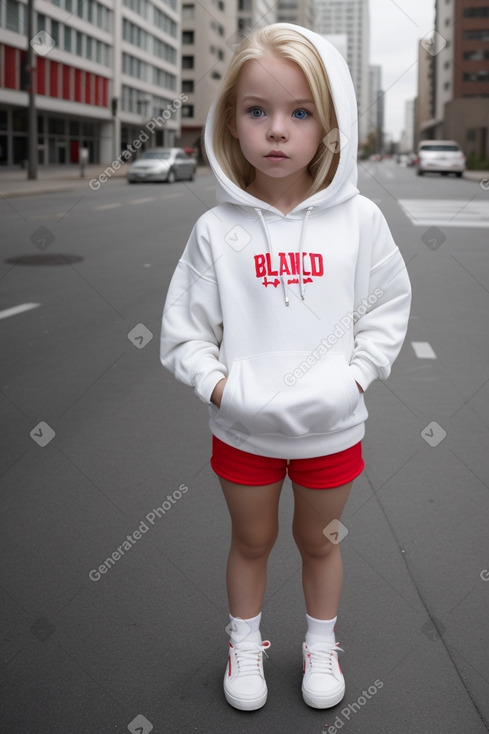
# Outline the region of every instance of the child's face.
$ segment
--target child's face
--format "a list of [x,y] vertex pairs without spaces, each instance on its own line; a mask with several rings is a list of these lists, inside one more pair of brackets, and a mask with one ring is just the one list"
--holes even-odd
[[257,177],[264,183],[272,184],[274,180],[290,178],[291,182],[297,180],[299,174],[310,177],[307,168],[325,134],[320,122],[312,94],[304,74],[297,64],[270,54],[260,59],[246,62],[240,72],[237,84],[235,121],[229,125],[230,132],[238,139],[244,156],[255,168]]

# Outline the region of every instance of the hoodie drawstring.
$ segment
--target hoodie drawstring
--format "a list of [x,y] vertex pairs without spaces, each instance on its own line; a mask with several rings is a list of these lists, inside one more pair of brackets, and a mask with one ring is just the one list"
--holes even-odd
[[308,219],[313,209],[313,206],[307,208],[305,216],[303,222],[301,232],[300,242],[299,247],[299,255],[300,271],[299,275],[300,283],[300,291],[301,299],[304,300],[305,298],[305,288],[303,274],[302,252],[303,246],[303,242],[305,238],[306,224],[307,226]]
[[[304,283],[302,255],[303,249],[303,244],[305,237],[306,228],[309,217],[314,207],[311,206],[307,208],[302,225],[299,246],[299,273],[300,295],[303,301],[305,298],[305,287]],[[273,253],[270,234],[266,221],[260,208],[255,208],[264,230],[266,238],[268,250],[271,258],[273,257]],[[285,304],[288,308],[289,302],[286,280],[284,274],[280,274],[280,279],[282,286]]]

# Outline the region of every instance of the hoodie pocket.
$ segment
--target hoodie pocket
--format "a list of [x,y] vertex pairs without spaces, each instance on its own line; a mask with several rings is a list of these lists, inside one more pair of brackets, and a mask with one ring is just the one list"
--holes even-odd
[[235,360],[232,365],[224,392],[218,416],[228,423],[240,424],[252,435],[272,433],[295,437],[318,433],[329,433],[348,425],[349,419],[359,402],[360,394],[344,356],[337,353],[327,354],[316,360],[311,358],[311,352],[281,352],[262,354]]

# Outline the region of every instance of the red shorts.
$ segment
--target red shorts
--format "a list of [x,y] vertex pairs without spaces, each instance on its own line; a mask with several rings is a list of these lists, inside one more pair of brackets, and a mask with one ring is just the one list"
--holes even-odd
[[313,489],[325,489],[341,486],[352,481],[361,473],[364,467],[360,442],[350,448],[334,454],[306,459],[295,459],[289,460],[262,456],[242,451],[225,443],[213,435],[213,451],[210,463],[216,474],[234,483],[252,486],[264,486],[280,481],[288,474],[291,480],[301,486]]

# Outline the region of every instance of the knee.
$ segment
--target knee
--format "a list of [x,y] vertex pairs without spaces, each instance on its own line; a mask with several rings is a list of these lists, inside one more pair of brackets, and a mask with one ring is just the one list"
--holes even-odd
[[317,560],[329,558],[340,552],[339,545],[332,543],[328,538],[321,534],[316,537],[311,535],[304,536],[295,532],[294,533],[294,539],[298,549],[303,559]]
[[249,560],[259,560],[268,558],[276,540],[278,532],[275,530],[264,534],[251,534],[247,535],[241,534],[233,534],[233,544],[236,549],[241,555]]

